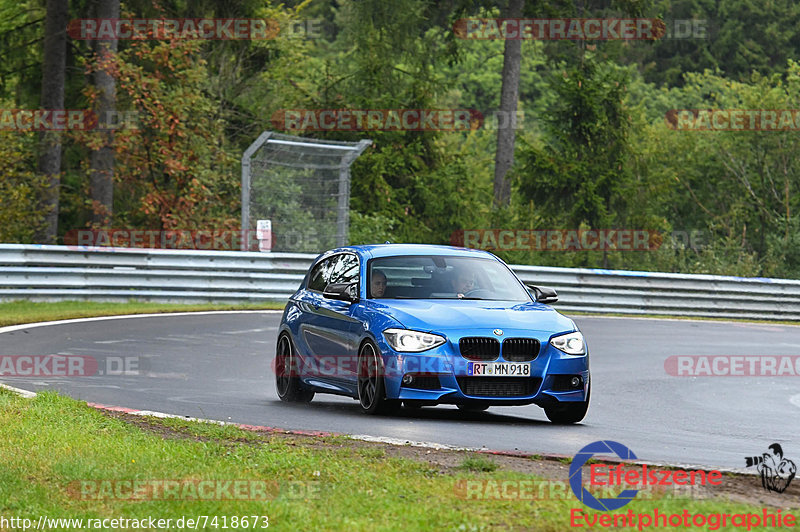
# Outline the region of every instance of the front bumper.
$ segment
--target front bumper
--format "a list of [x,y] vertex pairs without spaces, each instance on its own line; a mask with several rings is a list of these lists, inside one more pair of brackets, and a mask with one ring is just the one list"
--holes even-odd
[[[550,345],[550,338],[564,331],[554,333],[526,330],[505,330],[501,340],[511,338],[536,338],[540,343],[539,354],[530,363],[530,376],[520,377],[470,377],[466,372],[470,361],[460,355],[459,340],[464,337],[494,337],[492,329],[482,330],[459,331],[458,334],[437,332],[449,339],[445,344],[422,353],[400,353],[393,350],[382,338],[378,343],[384,360],[386,392],[388,399],[412,400],[435,404],[464,404],[478,402],[496,405],[521,405],[534,403],[543,406],[557,402],[581,402],[586,400],[590,381],[588,354],[577,356],[568,355]],[[571,377],[580,377],[579,387],[572,386]],[[505,362],[502,348],[496,362]],[[412,377],[412,383],[403,383],[403,376]]]

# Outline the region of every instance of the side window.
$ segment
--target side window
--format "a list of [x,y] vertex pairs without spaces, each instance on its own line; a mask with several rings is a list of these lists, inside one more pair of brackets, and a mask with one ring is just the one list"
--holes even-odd
[[341,255],[336,255],[320,262],[314,267],[310,275],[307,289],[322,292],[330,281],[331,273],[340,259]]
[[336,283],[351,283],[359,281],[359,265],[358,258],[354,255],[349,253],[341,255],[341,259],[337,264],[331,277],[329,282]]

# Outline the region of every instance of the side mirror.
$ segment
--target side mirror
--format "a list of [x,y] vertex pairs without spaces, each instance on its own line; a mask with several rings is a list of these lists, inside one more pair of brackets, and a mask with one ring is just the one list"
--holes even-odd
[[355,302],[359,300],[358,291],[358,283],[332,283],[327,285],[323,292],[323,297],[330,299],[340,300],[350,302]]
[[552,288],[548,287],[528,285],[530,293],[532,294],[535,300],[540,303],[546,304],[550,304],[554,303],[558,301],[558,296],[556,290]]

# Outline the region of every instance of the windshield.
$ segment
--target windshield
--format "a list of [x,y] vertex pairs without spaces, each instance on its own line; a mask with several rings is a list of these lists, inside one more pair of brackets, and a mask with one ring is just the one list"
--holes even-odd
[[501,263],[493,259],[447,256],[396,256],[374,259],[369,263],[368,274],[369,298],[405,299],[468,299],[518,301],[531,301],[529,294],[514,275]]

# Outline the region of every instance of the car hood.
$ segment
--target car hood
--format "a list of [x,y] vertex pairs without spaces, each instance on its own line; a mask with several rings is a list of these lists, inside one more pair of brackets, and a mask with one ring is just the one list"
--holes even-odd
[[406,328],[424,331],[442,331],[455,329],[488,328],[537,330],[554,333],[574,330],[575,326],[572,320],[560,314],[547,305],[531,302],[526,303],[482,300],[383,300],[376,303],[376,309],[390,316],[401,323]]

